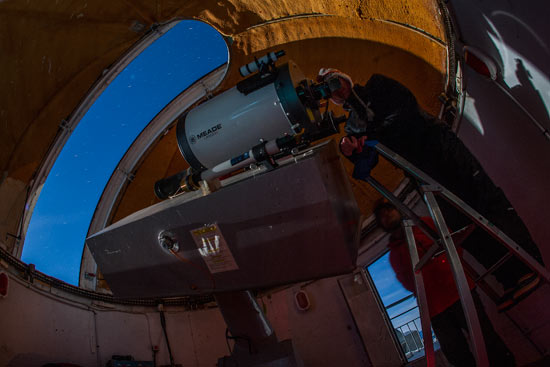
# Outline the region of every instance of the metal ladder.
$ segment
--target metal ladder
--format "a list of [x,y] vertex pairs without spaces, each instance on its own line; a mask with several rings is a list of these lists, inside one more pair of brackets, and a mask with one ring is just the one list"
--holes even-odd
[[[431,335],[431,326],[423,279],[420,270],[442,247],[446,254],[454,277],[467,324],[477,366],[482,367],[490,366],[479,321],[472,297],[460,258],[435,196],[442,197],[453,205],[469,218],[478,226],[482,228],[505,246],[509,251],[506,255],[482,274],[476,274],[471,267],[465,264],[477,282],[482,282],[486,276],[494,271],[512,256],[515,256],[540,275],[543,280],[550,283],[550,273],[538,262],[509,237],[480,214],[459,198],[409,162],[380,143],[372,145],[376,151],[393,164],[413,177],[418,183],[418,191],[424,201],[437,228],[437,233],[428,226],[410,209],[380,183],[370,176],[363,179],[379,192],[399,210],[404,218],[402,224],[405,234],[414,270],[414,277],[423,335]],[[412,228],[416,224],[434,243],[421,259],[419,258]],[[432,337],[424,337],[425,351],[427,366],[435,366],[435,357]],[[486,284],[480,287],[494,300],[499,296]]]

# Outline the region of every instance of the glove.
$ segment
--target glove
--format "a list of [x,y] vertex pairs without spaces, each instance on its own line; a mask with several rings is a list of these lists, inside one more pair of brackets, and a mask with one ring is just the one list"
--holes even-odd
[[346,136],[341,139],[340,144],[340,150],[344,156],[345,156],[349,159],[355,164],[351,157],[354,152],[361,153],[365,142],[367,140],[367,136],[362,136],[358,139],[354,136]]
[[343,155],[354,164],[354,169],[352,177],[359,180],[364,180],[370,176],[371,171],[378,163],[378,154],[372,146],[378,142],[374,141],[367,141],[367,136],[362,136],[358,139],[354,136],[343,137],[340,143],[340,149]]
[[346,74],[336,69],[330,68],[322,68],[319,72],[317,79],[318,82],[326,82],[333,78],[339,78],[341,86],[338,90],[332,92],[330,100],[334,103],[338,105],[343,105],[352,92],[353,82],[351,78]]

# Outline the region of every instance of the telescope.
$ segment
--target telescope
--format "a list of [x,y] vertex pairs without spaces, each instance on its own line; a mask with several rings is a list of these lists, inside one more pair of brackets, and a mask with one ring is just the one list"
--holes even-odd
[[275,56],[281,57],[282,51],[256,60],[257,71],[226,91],[205,101],[177,118],[176,136],[179,149],[190,166],[185,170],[155,183],[155,191],[158,197],[165,200],[136,212],[91,235],[86,242],[110,287],[118,297],[158,297],[205,294],[256,289],[351,272],[355,267],[360,227],[360,213],[334,141],[319,141],[339,132],[339,125],[347,119],[329,112],[327,101],[341,86],[337,76],[319,84],[308,80],[294,63],[290,62],[275,67]]
[[348,273],[355,269],[361,228],[361,214],[334,142],[313,143],[337,133],[345,117],[337,117],[328,111],[327,99],[341,87],[338,77],[318,84],[306,79],[298,67],[290,61],[276,68],[275,61],[285,53],[278,51],[257,59],[244,67],[249,76],[234,87],[204,102],[178,118],[176,130],[177,143],[190,168],[155,183],[155,195],[166,200],[140,210],[88,237],[86,242],[111,290],[118,298],[147,297],[203,296],[213,294],[231,335],[243,335],[258,352],[252,354],[248,345],[237,342],[231,356],[220,358],[218,365],[231,361],[231,365],[252,366],[298,366],[291,340],[279,341],[250,291]]
[[181,153],[190,166],[187,170],[157,181],[155,185],[155,193],[159,199],[166,199],[179,193],[194,191],[200,188],[199,182],[214,180],[255,164],[265,165],[269,168],[276,167],[276,160],[308,146],[313,142],[338,133],[339,124],[346,121],[346,116],[337,117],[327,110],[321,111],[333,92],[341,87],[339,79],[334,77],[326,82],[316,83],[306,78],[296,64],[290,61],[276,68],[275,61],[284,55],[284,50],[270,53],[240,68],[242,75],[252,75],[240,82],[234,87],[206,101],[187,113],[178,118],[176,132],[178,145]]

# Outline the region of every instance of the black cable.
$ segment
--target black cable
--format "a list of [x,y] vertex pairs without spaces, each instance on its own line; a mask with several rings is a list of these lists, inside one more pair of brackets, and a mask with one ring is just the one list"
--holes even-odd
[[153,356],[153,367],[157,367],[157,357],[158,349],[155,349],[155,347],[152,348]]
[[235,340],[239,340],[239,339],[247,341],[249,352],[249,354],[254,354],[258,352],[253,346],[251,341],[249,337],[245,336],[237,336],[229,335],[229,330],[230,329],[226,328],[226,340],[230,339]]
[[159,304],[159,311],[161,324],[165,338],[165,340],[167,345],[170,361],[170,366],[173,367],[175,366],[171,349],[167,333],[166,322],[164,312],[162,308],[162,304]]
[[229,342],[229,330],[230,329],[226,328],[225,336],[227,345],[229,352],[230,356],[231,355],[233,354],[233,350],[232,352]]

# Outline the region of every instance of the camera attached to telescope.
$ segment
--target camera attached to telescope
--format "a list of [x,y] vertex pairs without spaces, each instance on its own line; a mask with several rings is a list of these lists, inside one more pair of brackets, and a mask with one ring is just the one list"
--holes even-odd
[[326,82],[316,83],[306,78],[298,67],[292,61],[276,67],[275,62],[281,57],[285,55],[284,50],[270,53],[238,69],[242,76],[249,76],[234,87],[206,101],[178,118],[176,132],[179,149],[191,168],[170,177],[159,180],[155,185],[155,194],[162,200],[182,192],[198,190],[201,180],[209,181],[221,177],[255,164],[263,164],[271,168],[275,167],[278,159],[308,147],[311,143],[339,132],[339,124],[346,121],[346,116],[335,117],[327,108],[323,113],[321,110],[333,92],[341,87],[339,79],[333,78]]

